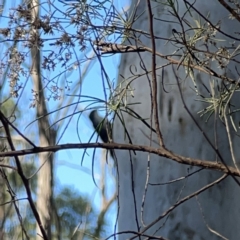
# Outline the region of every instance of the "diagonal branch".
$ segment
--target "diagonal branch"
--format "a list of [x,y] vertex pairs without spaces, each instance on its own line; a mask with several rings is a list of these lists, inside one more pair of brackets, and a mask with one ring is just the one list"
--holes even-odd
[[[35,206],[34,201],[32,197],[29,181],[25,176],[21,165],[20,160],[18,155],[14,155],[15,161],[17,167],[18,173],[21,178],[27,193],[28,199],[28,201],[33,212],[35,218],[38,224],[44,240],[46,240],[48,239],[46,233],[44,229],[40,218],[37,210]],[[3,113],[0,110],[0,119],[3,125],[4,129],[6,133],[7,139],[10,147],[12,151],[15,151],[15,149],[11,136],[9,129],[8,122],[5,117]]]
[[223,8],[225,8],[237,19],[240,23],[240,15],[232,8],[223,0],[218,0],[221,5],[225,7]]
[[[229,83],[234,84],[240,85],[240,83],[237,84],[237,81],[228,77],[224,75],[219,74],[208,66],[203,67],[198,65],[189,63],[179,60],[173,58],[169,56],[167,56],[157,51],[155,51],[155,55],[166,60],[171,64],[191,68],[197,70],[201,72],[220,79]],[[127,45],[117,44],[106,42],[101,41],[99,42],[95,41],[94,44],[98,47],[101,52],[102,50],[102,54],[118,53],[137,52],[141,52],[145,51],[151,53],[153,53],[153,49],[145,46],[138,47],[131,45]],[[114,51],[112,49],[113,47]]]
[[[142,233],[140,234],[144,233],[158,222],[163,218],[166,216],[176,208],[180,205],[192,198],[199,195],[201,193],[212,187],[217,184],[224,180],[228,175],[226,173],[219,178],[213,182],[207,185],[195,192],[183,198],[177,202],[173,205],[160,216],[152,222],[140,232]],[[135,238],[137,237],[132,237],[131,240]]]

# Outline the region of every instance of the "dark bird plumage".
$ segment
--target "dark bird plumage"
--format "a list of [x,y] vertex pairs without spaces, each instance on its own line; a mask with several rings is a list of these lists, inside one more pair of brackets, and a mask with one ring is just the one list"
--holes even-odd
[[[101,139],[104,143],[108,143],[112,141],[109,140],[112,139],[112,129],[111,125],[108,121],[107,118],[103,118],[98,114],[97,110],[93,110],[89,115],[89,119],[90,119],[96,132],[97,132]],[[115,159],[115,157],[114,150],[109,150],[112,158]]]
[[94,128],[100,137],[103,142],[106,143],[110,142],[109,139],[109,135],[111,138],[111,128],[109,123],[106,118],[102,118],[98,113],[97,110],[93,110],[89,115],[89,117],[92,123]]

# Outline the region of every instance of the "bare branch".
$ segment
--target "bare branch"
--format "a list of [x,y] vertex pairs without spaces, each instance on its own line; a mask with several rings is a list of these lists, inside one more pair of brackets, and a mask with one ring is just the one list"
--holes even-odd
[[102,148],[112,150],[110,149],[136,151],[153,153],[153,154],[170,159],[179,163],[193,166],[197,166],[215,170],[225,173],[231,174],[235,176],[240,176],[238,172],[235,168],[225,165],[221,163],[205,160],[196,159],[182,156],[174,153],[169,150],[140,145],[123,144],[113,143],[81,143],[79,144],[60,144],[56,146],[39,147],[31,149],[18,150],[0,153],[0,157],[11,157],[28,155],[43,152],[55,152],[63,150],[69,149]]
[[[196,196],[210,188],[224,180],[224,179],[229,175],[225,174],[224,175],[220,177],[220,178],[209,184],[208,184],[197,191],[183,198],[176,203],[167,210],[160,216],[152,222],[140,232],[142,233],[140,234],[144,233],[153,226],[157,223],[163,218],[166,216],[176,208],[180,205],[192,198]],[[137,237],[134,237],[130,239],[133,239]]]

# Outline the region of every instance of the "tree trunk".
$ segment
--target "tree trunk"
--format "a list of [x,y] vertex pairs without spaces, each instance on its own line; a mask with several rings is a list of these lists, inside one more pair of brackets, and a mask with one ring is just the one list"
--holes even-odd
[[[35,102],[33,103],[33,107],[36,107],[36,117],[38,121],[38,130],[40,146],[43,147],[53,145],[55,144],[56,135],[55,131],[51,129],[48,117],[48,113],[44,93],[44,89],[42,84],[41,71],[41,59],[40,55],[39,46],[37,46],[37,42],[39,33],[37,28],[33,24],[31,31],[32,36],[33,40],[33,46],[31,50],[32,61],[31,72],[33,83],[34,88],[33,97],[35,97]],[[53,186],[53,154],[48,152],[44,153],[39,153],[39,167],[37,189],[37,209],[39,213],[41,221],[49,239],[51,239],[51,221]],[[32,15],[31,21],[35,21],[38,17],[39,11],[39,0],[31,0],[30,7]],[[41,233],[37,225],[37,239],[42,239]]]
[[[189,195],[220,177],[223,173],[205,169],[183,180],[168,184],[152,186],[148,183],[164,183],[192,173],[200,168],[177,163],[169,159],[150,154],[150,170],[147,172],[148,154],[141,152],[131,153],[131,159],[128,151],[117,150],[116,153],[118,161],[119,175],[119,212],[118,231],[135,231],[140,232],[179,200]],[[231,240],[240,239],[240,230],[239,226],[240,216],[240,188],[232,178],[228,177],[227,179],[175,208],[170,214],[151,226],[144,234],[159,236],[174,240],[179,239],[220,239],[216,234],[220,234]],[[220,161],[215,152],[184,108],[181,100],[176,78],[171,65],[164,68],[164,75],[162,71],[157,71],[159,121],[165,144],[167,148],[176,153],[188,157],[211,161]],[[225,126],[217,117],[212,116],[207,123],[199,116],[198,111],[204,109],[207,105],[194,99],[197,98],[193,82],[189,77],[185,79],[186,73],[184,68],[175,66],[174,67],[181,82],[181,87],[186,104],[194,117],[228,164],[233,165]],[[166,5],[159,3],[155,5],[152,0],[152,7],[155,19],[169,20],[167,21],[154,20],[154,35],[163,38],[156,40],[157,51],[163,54],[171,54],[179,48],[166,40],[180,32],[181,26],[173,22],[173,18]],[[236,20],[230,20],[228,11],[217,1],[196,0],[195,8],[215,24],[221,19],[221,30],[235,36],[234,31],[240,27]],[[145,75],[138,78],[131,83],[131,87],[134,91],[134,98],[128,97],[128,103],[135,103],[140,102],[141,104],[131,105],[132,109],[145,119],[151,119],[151,105],[149,81]],[[150,145],[150,130],[140,121],[124,113],[124,120],[128,131],[131,137],[133,144]],[[122,55],[119,72],[126,79],[134,74],[143,73],[138,53],[127,53]],[[139,4],[137,14],[145,13],[134,23],[134,28],[149,32],[149,21],[146,1],[141,0]],[[209,94],[201,82],[209,89],[214,81],[213,77],[195,70],[195,77],[199,92],[205,96]],[[192,18],[186,10],[186,4],[182,1],[174,1],[180,16],[186,12],[185,16],[191,25],[196,28],[196,23],[195,19],[203,23],[203,19],[191,9]],[[114,138],[115,142],[129,143],[125,136],[122,124],[117,120],[114,124]],[[240,155],[239,138],[231,132],[235,156]],[[147,69],[151,71],[151,53],[140,53]],[[234,79],[238,79],[234,69],[237,65],[233,63],[225,74]],[[141,36],[140,39],[146,46],[151,47],[151,39]],[[234,41],[224,36],[225,42],[216,44],[228,46]],[[137,234],[130,233],[119,235],[119,239],[126,239]],[[157,66],[164,65],[169,61],[157,57]],[[153,138],[152,146],[159,147],[155,132]],[[138,1],[132,1],[132,11]],[[213,60],[210,67],[218,66]],[[144,195],[145,196],[143,210],[141,210]],[[143,192],[148,182],[146,194]],[[215,46],[211,46],[209,51],[213,50]],[[212,87],[213,91],[217,94],[216,89]],[[146,180],[149,173],[149,181]],[[193,35],[193,31],[188,34]]]

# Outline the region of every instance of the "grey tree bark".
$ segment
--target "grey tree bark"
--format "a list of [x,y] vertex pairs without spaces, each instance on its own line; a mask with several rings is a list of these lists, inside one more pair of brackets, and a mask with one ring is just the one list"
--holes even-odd
[[[45,99],[44,92],[41,75],[41,60],[39,47],[37,42],[39,33],[37,28],[32,27],[31,31],[33,40],[33,45],[31,50],[32,64],[31,69],[31,73],[33,81],[33,85],[34,89],[33,96],[35,97],[36,117],[38,120],[38,130],[40,146],[47,146],[54,145],[56,140],[56,132],[50,128],[50,123],[48,117],[48,113]],[[39,153],[39,168],[37,184],[37,200],[36,204],[38,213],[39,213],[42,224],[48,238],[51,239],[51,229],[52,213],[53,205],[52,207],[53,183],[53,154],[46,152],[44,153]],[[31,0],[29,4],[31,11],[32,17],[31,21],[35,21],[38,16],[39,12],[39,0]],[[40,231],[39,226],[36,226],[37,235],[36,239],[42,239],[43,237]],[[37,43],[34,45],[35,41]]]
[[[201,168],[177,163],[169,159],[150,154],[139,152],[129,155],[129,151],[116,150],[118,162],[119,178],[119,206],[118,231],[135,231],[140,232],[182,198],[189,195],[220,177],[222,173],[205,169],[181,181],[177,181],[173,183],[153,186],[149,183],[164,183],[191,173]],[[227,239],[236,240],[240,238],[240,230],[239,226],[240,216],[240,188],[232,178],[229,177],[222,182],[178,206],[165,217],[151,226],[145,233],[150,235],[159,236],[174,240],[179,239]],[[160,125],[166,147],[178,154],[188,157],[204,160],[220,161],[215,152],[184,108],[181,99],[175,76],[171,65],[164,68],[164,74],[158,70],[158,105]],[[229,165],[233,165],[226,128],[217,116],[212,116],[207,123],[199,116],[198,111],[203,109],[208,105],[196,100],[195,86],[189,77],[185,78],[186,74],[183,66],[176,71],[181,83],[181,88],[187,106],[195,118],[223,158]],[[173,37],[174,33],[180,31],[180,25],[173,22],[173,17],[167,6],[162,3],[167,1],[157,1],[160,3],[152,3],[154,18],[154,34],[163,39],[156,39],[157,51],[165,55],[171,54],[178,49],[176,45],[165,40]],[[235,35],[234,33],[239,27],[237,20],[230,20],[228,11],[217,1],[197,0],[194,7],[216,25],[221,20],[221,30],[230,35]],[[134,91],[134,98],[128,97],[127,103],[141,103],[130,107],[143,118],[150,119],[151,115],[151,103],[149,82],[146,75],[131,82],[131,87]],[[128,114],[124,114],[125,123],[132,140],[133,144],[150,145],[159,147],[155,132],[152,136],[154,141],[150,142],[150,130],[140,121],[132,117]],[[122,55],[119,72],[126,79],[135,74],[143,73],[138,53],[127,53]],[[203,82],[207,88],[212,90],[212,94],[217,93],[213,86],[214,78],[199,71],[194,72],[199,92],[205,95],[209,94],[202,84]],[[149,32],[149,20],[147,12],[146,1],[140,1],[137,11],[139,15],[144,12],[142,16],[137,20],[133,28]],[[186,5],[183,0],[174,1],[180,16],[184,14],[192,26],[197,26],[193,19],[204,22],[203,18],[191,9],[192,17],[186,10]],[[114,124],[114,140],[121,143],[128,142],[121,122],[117,119]],[[237,159],[240,153],[239,137],[234,134],[231,126],[231,131],[234,153]],[[151,53],[140,53],[147,69],[151,71]],[[232,62],[225,74],[235,79],[239,78],[234,69],[238,65]],[[139,40],[146,46],[151,47],[151,39],[141,36]],[[164,66],[168,61],[157,57],[157,66]],[[119,239],[126,239],[137,234],[131,233],[119,235]],[[217,69],[215,62],[211,60],[210,66],[221,74],[224,70]],[[224,46],[231,46],[232,41],[225,36]],[[133,0],[131,11],[138,2]],[[239,97],[239,93],[235,93],[233,97]],[[235,115],[233,119],[239,119],[239,115]],[[163,19],[169,21],[161,21],[155,19]],[[148,158],[150,163],[148,173]],[[123,80],[121,76],[119,82]],[[145,195],[145,185],[147,190]]]

